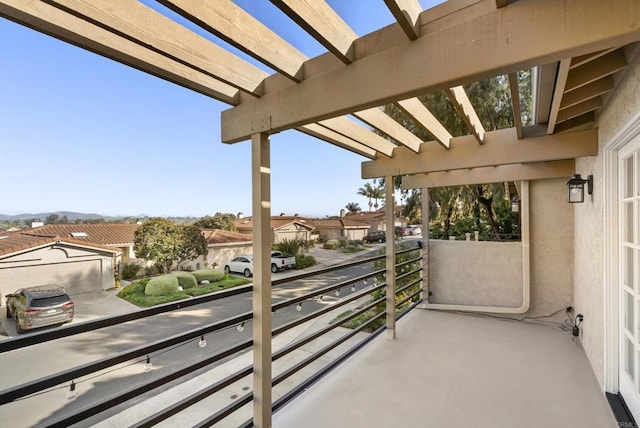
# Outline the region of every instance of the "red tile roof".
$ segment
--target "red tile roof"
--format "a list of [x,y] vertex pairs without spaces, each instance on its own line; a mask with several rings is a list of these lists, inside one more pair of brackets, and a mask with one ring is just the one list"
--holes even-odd
[[[304,227],[306,227],[310,229],[314,228],[312,224],[309,224],[309,220],[301,217],[291,216],[271,216],[271,228],[275,230],[283,227],[293,223],[297,223]],[[238,230],[252,230],[253,226],[253,217],[245,217],[240,219],[235,220],[235,225]]]
[[75,239],[64,238],[60,237],[52,236],[47,237],[30,235],[22,232],[14,232],[10,233],[2,232],[0,235],[0,257],[39,247],[45,246],[49,244],[60,243],[100,249],[99,250],[119,253],[119,251],[109,247]]
[[[68,238],[89,243],[114,246],[125,245],[132,245],[134,242],[134,237],[135,231],[141,226],[137,224],[82,224],[78,225],[64,224],[56,224],[54,225],[47,225],[22,231],[21,233],[37,236],[50,237]],[[71,235],[74,234],[82,234],[83,232],[86,236]]]
[[252,235],[245,234],[223,230],[215,229],[203,229],[203,234],[207,240],[207,244],[224,244],[229,243],[252,242]]

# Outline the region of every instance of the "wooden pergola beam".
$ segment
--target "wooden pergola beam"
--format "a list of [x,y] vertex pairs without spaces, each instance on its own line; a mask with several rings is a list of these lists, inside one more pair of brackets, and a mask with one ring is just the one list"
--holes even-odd
[[627,66],[627,60],[622,50],[618,49],[576,68],[570,69],[565,86],[565,92],[572,91],[618,71]]
[[475,143],[473,136],[453,137],[450,150],[443,150],[434,142],[424,142],[418,155],[403,147],[397,147],[392,158],[383,157],[375,160],[362,163],[362,179],[370,179],[394,175],[405,175],[510,164],[552,161],[597,155],[598,150],[597,145],[598,135],[597,130],[592,129],[566,133],[527,138],[518,141],[515,128],[487,132],[485,136],[485,144],[481,146]]
[[449,147],[452,136],[449,132],[427,108],[418,98],[412,98],[396,102],[396,105],[408,115],[413,120],[433,136],[443,147],[448,149]]
[[567,58],[560,61],[557,74],[552,100],[547,127],[547,134],[553,134],[554,132],[558,114],[562,99],[570,67],[571,59]]
[[379,136],[346,117],[343,116],[318,122],[318,124],[326,128],[371,148],[387,156],[391,156],[396,145],[389,141]]
[[264,71],[204,38],[139,2],[126,0],[47,0],[48,3],[64,11],[72,11],[74,15],[113,33],[135,42],[167,57],[256,96],[262,95],[262,82],[269,75]]
[[[347,65],[332,68],[298,84],[280,88],[256,100],[247,101],[222,113],[222,140],[229,143],[246,140],[256,129],[251,128],[252,124],[261,123],[268,124],[267,131],[274,132],[381,105],[419,95],[528,68],[538,64],[544,64],[640,40],[640,3],[634,0],[618,0],[603,8],[600,0],[565,0],[560,3],[543,0],[519,0],[500,10],[493,10],[466,20],[465,9],[453,12],[446,19],[452,24],[433,32],[425,32],[429,25],[422,28],[421,37],[414,41],[395,44],[394,48],[385,49]],[[382,29],[380,35],[392,34]],[[403,78],[398,78],[400,70]]]
[[410,40],[416,40],[420,34],[419,19],[422,9],[418,1],[419,0],[384,0],[387,6],[402,29]]
[[613,77],[607,76],[603,78],[568,93],[564,94],[560,107],[560,110],[570,107],[595,97],[598,97],[612,90],[614,87]]
[[559,123],[575,117],[577,117],[589,112],[596,110],[602,106],[602,100],[600,96],[592,98],[567,108],[559,111],[557,118],[557,123]]
[[317,124],[309,124],[296,128],[298,131],[322,140],[339,147],[370,159],[376,159],[376,151],[343,135]]
[[182,86],[231,105],[239,103],[239,90],[219,80],[127,39],[41,1],[31,0],[0,0],[0,16],[56,38]]
[[484,144],[484,138],[485,130],[463,87],[461,85],[453,88],[447,89],[445,91],[451,103],[474,136],[479,144]]
[[311,35],[344,63],[348,64],[354,61],[353,50],[353,43],[357,38],[356,34],[326,2],[322,0],[307,1],[293,0],[272,0],[270,1],[307,32]]
[[290,44],[235,4],[231,0],[203,1],[181,0],[156,0],[160,3],[194,23],[229,43],[235,47],[295,81],[300,81],[303,77],[302,65],[308,58]]
[[508,74],[509,85],[511,98],[512,109],[513,113],[514,127],[515,127],[518,139],[523,139],[523,128],[522,122],[520,105],[519,86],[518,82],[517,73],[513,72]]
[[354,116],[371,126],[386,134],[413,151],[417,153],[422,142],[422,140],[378,108],[372,108],[353,113]]
[[575,159],[521,164],[513,164],[438,172],[405,176],[402,180],[402,189],[412,189],[481,184],[525,180],[532,180],[569,177],[575,172]]

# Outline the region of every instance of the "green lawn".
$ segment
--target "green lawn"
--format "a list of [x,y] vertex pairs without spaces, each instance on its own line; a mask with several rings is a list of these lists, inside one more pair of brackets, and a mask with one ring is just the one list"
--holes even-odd
[[231,288],[249,283],[249,280],[234,276],[226,275],[222,280],[208,284],[199,285],[198,287],[184,290],[177,293],[159,296],[148,296],[144,294],[144,290],[149,278],[139,280],[132,283],[119,292],[117,296],[139,307],[151,307],[157,305],[185,299],[226,289]]

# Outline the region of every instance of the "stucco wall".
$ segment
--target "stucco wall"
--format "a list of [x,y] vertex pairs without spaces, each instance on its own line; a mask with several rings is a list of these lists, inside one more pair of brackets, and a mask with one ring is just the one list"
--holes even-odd
[[205,268],[204,263],[206,262],[210,264],[216,263],[217,267],[222,267],[230,260],[241,255],[251,255],[253,250],[253,245],[250,241],[245,243],[229,244],[221,244],[209,245],[206,259],[201,256],[195,260],[181,264],[181,267],[194,270],[198,268]]
[[522,303],[522,243],[506,243],[492,242],[429,240],[429,247],[429,289],[433,294],[430,299],[430,303],[489,306],[520,307]]
[[[470,305],[520,307],[522,302],[522,243],[503,243],[429,240],[429,290],[434,293],[429,302]],[[573,220],[572,209],[567,202],[565,179],[530,181],[530,279],[531,303],[527,316],[549,315],[570,305],[572,296],[573,248]],[[562,322],[564,314],[560,312],[554,320]]]
[[574,304],[577,311],[583,314],[585,318],[581,330],[581,342],[600,384],[604,385],[605,324],[604,297],[605,278],[604,263],[604,179],[605,175],[603,149],[611,143],[611,139],[627,125],[640,108],[640,62],[637,58],[628,68],[627,75],[620,83],[597,119],[599,146],[598,156],[576,159],[576,172],[584,176],[594,174],[594,188],[593,197],[588,199],[582,204],[574,204],[574,237],[575,255]]
[[114,276],[112,256],[108,253],[93,252],[82,248],[71,247],[63,245],[53,245],[2,259],[0,263],[0,292],[3,296],[20,288],[46,284],[55,284],[63,286],[71,294],[104,290],[114,287]]

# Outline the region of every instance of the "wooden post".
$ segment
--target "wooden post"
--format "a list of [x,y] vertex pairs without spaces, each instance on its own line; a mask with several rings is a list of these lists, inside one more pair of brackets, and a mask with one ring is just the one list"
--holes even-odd
[[422,283],[421,285],[423,290],[420,297],[423,299],[423,306],[429,299],[429,223],[430,219],[429,217],[430,201],[429,188],[422,188],[422,247],[421,251],[422,261],[422,278],[421,276]]
[[271,303],[271,281],[270,260],[271,234],[270,219],[271,215],[270,174],[270,145],[268,134],[264,133],[252,134],[252,185],[253,237],[253,372],[253,426],[260,428],[270,428],[272,423],[271,345],[271,326],[272,322]]
[[395,314],[395,293],[396,289],[395,282],[395,252],[396,248],[395,241],[395,217],[394,210],[395,208],[393,175],[385,177],[385,196],[386,210],[385,214],[386,232],[386,320],[387,338],[391,340],[395,339],[396,335],[395,323],[396,319]]

